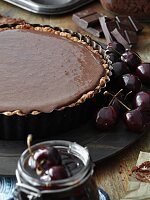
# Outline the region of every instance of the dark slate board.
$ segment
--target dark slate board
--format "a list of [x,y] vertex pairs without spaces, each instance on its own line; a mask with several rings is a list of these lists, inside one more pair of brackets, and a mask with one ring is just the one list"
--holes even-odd
[[[122,123],[118,123],[118,127],[117,125],[114,130],[111,130],[107,132],[101,132],[95,129],[90,121],[81,127],[66,133],[64,133],[59,136],[53,136],[49,139],[60,139],[65,140],[74,141],[84,146],[87,146],[90,152],[92,158],[95,163],[101,161],[114,155],[122,150],[132,144],[141,137],[145,133],[134,133],[126,130],[126,129]],[[17,161],[21,154],[26,148],[26,142],[20,141],[7,141],[1,140],[0,143],[0,175],[14,175],[17,164]],[[39,141],[34,141],[34,143],[38,142]]]

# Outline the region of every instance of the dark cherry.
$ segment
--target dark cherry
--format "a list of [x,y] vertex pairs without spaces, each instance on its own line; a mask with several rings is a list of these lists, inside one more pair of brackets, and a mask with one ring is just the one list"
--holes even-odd
[[135,108],[139,107],[144,110],[146,109],[150,109],[150,93],[143,91],[139,91],[141,92],[138,92],[135,96],[133,100],[133,104]]
[[44,148],[38,149],[34,154],[34,159],[36,162],[36,167],[39,167],[43,169],[44,170],[48,170],[50,167],[61,164],[61,158],[57,149],[53,147],[46,147]]
[[140,132],[144,130],[145,125],[142,113],[140,109],[138,108],[136,108],[136,109],[128,111],[125,114],[125,119],[124,117],[125,123],[126,125],[129,130],[137,132]]
[[141,61],[141,60],[137,54],[133,52],[128,50],[127,52],[126,50],[126,52],[122,54],[121,59],[123,61],[127,63],[130,68],[131,72],[135,72],[136,68],[140,65]]
[[124,74],[130,73],[130,71],[126,63],[124,62],[123,62],[119,61],[121,62],[116,62],[112,64],[113,70],[112,70],[114,78],[118,78],[120,76]]
[[136,70],[136,75],[140,78],[143,83],[150,85],[150,63],[143,63],[139,65]]
[[113,41],[113,42],[107,45],[107,47],[106,51],[107,51],[119,54],[119,55],[124,53],[125,51],[125,49],[123,45],[115,41]]
[[119,87],[124,89],[124,91],[128,93],[128,92],[132,91],[132,94],[134,94],[140,91],[142,87],[142,84],[140,80],[137,76],[130,74],[125,74],[120,77],[119,78],[117,81]]
[[96,124],[98,128],[102,130],[106,130],[112,127],[116,124],[117,120],[117,113],[114,107],[112,106],[106,106],[108,107],[104,107],[99,110],[96,117]]
[[58,180],[68,178],[68,175],[66,170],[65,167],[60,165],[61,166],[55,166],[51,167],[48,171],[48,174],[51,178],[51,180]]
[[112,63],[118,62],[116,61],[119,61],[119,58],[117,54],[112,52],[107,55],[109,55],[109,59],[113,62]]

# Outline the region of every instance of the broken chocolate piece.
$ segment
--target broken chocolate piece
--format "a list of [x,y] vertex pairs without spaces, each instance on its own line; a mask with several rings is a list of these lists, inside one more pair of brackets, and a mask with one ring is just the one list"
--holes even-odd
[[124,32],[127,40],[130,45],[133,45],[137,43],[137,34],[135,32],[127,30],[124,31]]
[[88,11],[84,11],[73,14],[72,19],[75,23],[88,32],[94,35],[94,36],[101,37],[102,37],[103,34],[102,31],[101,27],[99,23],[99,17],[102,16],[102,15],[96,12],[91,12],[87,10]]
[[122,44],[126,49],[130,49],[130,44],[129,46],[128,42],[120,31],[116,28],[112,31],[111,32],[111,33],[117,41],[118,42]]
[[114,39],[109,30],[110,28],[111,27],[108,28],[107,24],[107,20],[105,16],[101,17],[99,17],[100,24],[106,39],[107,44],[108,44],[114,41]]
[[120,24],[121,28],[123,28],[127,30],[138,32],[141,32],[143,30],[143,26],[135,20],[130,16],[116,16],[116,22],[117,20]]
[[115,28],[119,28],[120,29],[119,23],[115,23],[117,22],[113,20],[109,21],[106,20],[107,27],[109,31],[110,32],[114,30]]
[[98,22],[98,18],[99,14],[96,12],[92,12],[92,13],[87,11],[86,13],[86,11],[82,13],[83,12],[80,12],[75,14],[74,13],[72,18],[74,22],[75,22],[83,28],[86,28],[93,24],[95,24],[97,20],[97,24]]
[[124,47],[129,49],[129,47],[131,47],[137,43],[137,36],[136,32],[125,30],[116,28],[112,31],[111,32],[111,33],[114,37],[116,40],[122,44],[123,44]]
[[95,12],[91,12],[88,10],[81,10],[83,11],[73,14],[73,18],[76,20],[80,20],[80,18],[83,18],[89,15],[91,15],[91,13],[97,13]]
[[98,24],[99,24],[99,20],[98,19],[100,16],[100,14],[96,13],[89,15],[83,18],[80,19],[83,20],[85,22],[86,28],[88,27],[92,27]]
[[96,26],[95,28],[91,27],[90,27],[86,29],[87,31],[88,32],[93,35],[97,37],[99,37],[99,38],[104,36],[103,32],[100,26]]
[[128,49],[137,43],[137,33],[143,30],[143,26],[135,20],[130,16],[117,16],[114,18],[109,18],[100,14],[99,13],[86,10],[86,12],[84,9],[84,11],[74,14],[72,18],[75,23],[77,24],[86,31],[90,33],[95,36],[100,37],[98,38],[105,36],[107,44],[112,42],[113,41],[118,41],[118,42],[123,44],[125,48],[129,48]]
[[128,16],[128,18],[135,29],[136,32],[141,32],[143,30],[143,26],[136,21],[134,20],[133,19],[131,16]]

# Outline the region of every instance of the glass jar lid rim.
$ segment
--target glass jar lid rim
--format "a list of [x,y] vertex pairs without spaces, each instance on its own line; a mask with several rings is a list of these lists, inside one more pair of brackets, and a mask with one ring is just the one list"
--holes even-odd
[[81,170],[76,174],[68,178],[59,180],[51,181],[50,182],[39,180],[30,176],[26,171],[24,168],[23,163],[24,165],[24,158],[29,155],[29,150],[27,149],[23,152],[18,162],[18,170],[20,174],[21,172],[21,177],[26,180],[32,185],[37,186],[41,186],[41,185],[45,186],[52,185],[59,185],[68,186],[76,184],[78,182],[83,179],[92,167],[93,166],[89,155],[88,149],[85,147],[83,147],[75,142],[73,142],[62,140],[49,140],[51,141],[47,141],[41,142],[31,146],[31,148],[36,150],[38,146],[52,146],[58,148],[62,148],[66,149],[68,148],[70,152],[75,154],[75,156],[82,156],[78,158],[81,159],[84,165],[83,166]]

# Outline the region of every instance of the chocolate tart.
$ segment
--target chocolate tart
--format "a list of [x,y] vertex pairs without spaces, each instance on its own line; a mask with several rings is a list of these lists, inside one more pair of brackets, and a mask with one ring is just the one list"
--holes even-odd
[[87,36],[85,36],[67,29],[63,29],[56,27],[26,24],[22,25],[4,25],[0,26],[0,43],[1,45],[0,52],[0,123],[1,131],[0,138],[5,139],[24,139],[30,132],[37,138],[41,138],[48,137],[52,134],[66,131],[74,127],[79,125],[89,118],[95,104],[97,97],[100,95],[102,88],[105,88],[106,84],[109,80],[110,72],[110,62],[101,46]]

